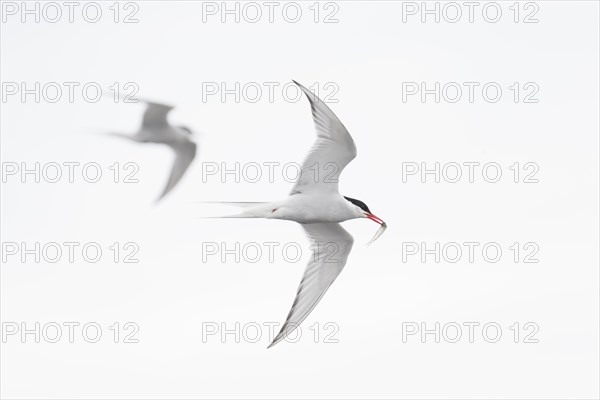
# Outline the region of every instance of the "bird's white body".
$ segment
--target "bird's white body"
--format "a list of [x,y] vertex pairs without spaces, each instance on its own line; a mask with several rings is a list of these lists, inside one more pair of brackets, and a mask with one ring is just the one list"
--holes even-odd
[[148,143],[154,143],[170,145],[185,144],[191,141],[188,133],[179,127],[173,126],[167,126],[153,129],[143,127],[131,137],[132,139],[139,142]]
[[368,218],[382,225],[372,241],[381,235],[385,229],[385,223],[371,213],[366,205],[358,200],[344,197],[338,192],[338,183],[341,172],[348,163],[356,157],[356,146],[348,131],[331,110],[315,95],[303,86],[295,82],[306,95],[309,100],[317,133],[317,139],[302,165],[299,178],[288,197],[279,201],[255,204],[242,203],[245,207],[241,213],[227,217],[234,218],[261,218],[290,220],[300,223],[313,249],[333,246],[335,250],[335,257],[328,257],[328,252],[320,251],[311,258],[306,268],[291,309],[280,331],[269,347],[273,346],[285,338],[299,326],[319,302],[344,267],[353,245],[353,237],[338,223],[357,218]]
[[342,196],[336,193],[327,193],[323,194],[313,193],[296,193],[282,200],[258,205],[244,209],[242,213],[235,216],[245,218],[263,218],[289,220],[304,224],[328,222],[326,223],[337,223],[357,218],[364,218],[364,212],[358,207],[351,203]]

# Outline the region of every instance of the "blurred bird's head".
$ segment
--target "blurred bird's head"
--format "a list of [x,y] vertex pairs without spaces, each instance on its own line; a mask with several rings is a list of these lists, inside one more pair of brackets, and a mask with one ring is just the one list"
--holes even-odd
[[185,126],[179,126],[179,128],[188,134],[191,135],[193,134],[192,130]]

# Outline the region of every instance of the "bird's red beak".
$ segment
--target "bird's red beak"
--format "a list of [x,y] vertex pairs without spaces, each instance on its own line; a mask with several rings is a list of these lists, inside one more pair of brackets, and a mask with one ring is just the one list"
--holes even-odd
[[381,225],[386,225],[384,221],[380,218],[376,216],[375,215],[370,213],[366,213],[366,217],[371,220]]
[[370,213],[365,213],[366,218],[367,218],[379,224],[381,226],[380,227],[373,238],[367,243],[367,246],[371,245],[371,244],[381,236],[387,228],[387,224],[380,218]]

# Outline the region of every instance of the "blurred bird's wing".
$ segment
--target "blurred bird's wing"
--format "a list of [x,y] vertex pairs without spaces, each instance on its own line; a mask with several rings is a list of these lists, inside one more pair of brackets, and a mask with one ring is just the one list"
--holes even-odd
[[334,281],[340,273],[345,265],[353,244],[353,238],[339,223],[314,223],[312,224],[302,224],[313,250],[312,256],[305,270],[291,309],[280,331],[269,346],[270,348],[285,338],[297,328],[311,312],[319,302]]
[[167,118],[169,112],[174,108],[173,106],[142,100],[145,104],[146,102],[147,107],[144,113],[142,123],[142,129],[145,130],[150,130],[150,131],[163,128],[170,126],[169,125]]
[[163,191],[158,200],[162,199],[164,196],[172,190],[182,177],[194,159],[197,151],[197,146],[194,142],[186,141],[187,142],[171,145],[175,153],[175,158],[168,181]]

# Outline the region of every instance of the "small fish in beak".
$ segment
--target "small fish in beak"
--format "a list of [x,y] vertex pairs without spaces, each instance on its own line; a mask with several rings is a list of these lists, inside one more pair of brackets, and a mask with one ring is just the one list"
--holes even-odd
[[366,245],[369,246],[373,243],[384,233],[387,228],[387,224],[381,219],[373,214],[367,212],[366,217],[369,219],[381,225],[380,227],[374,236]]

